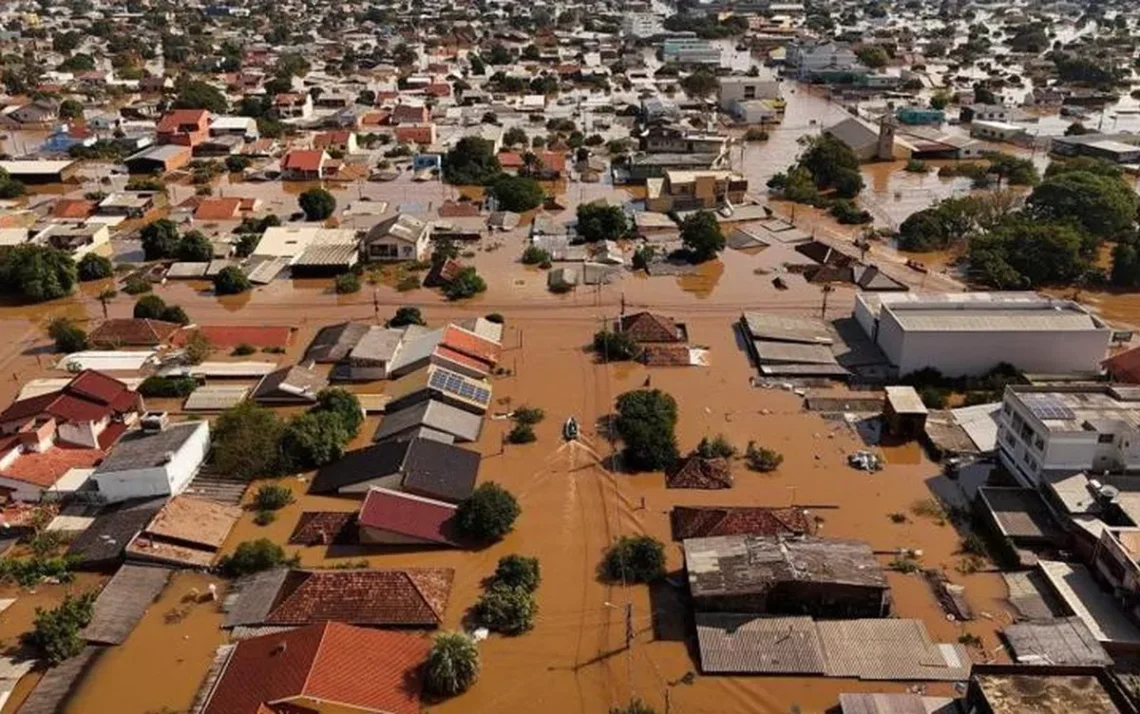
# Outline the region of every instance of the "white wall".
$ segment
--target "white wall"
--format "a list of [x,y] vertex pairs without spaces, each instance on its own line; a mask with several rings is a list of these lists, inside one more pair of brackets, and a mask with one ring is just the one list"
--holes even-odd
[[29,483],[0,476],[0,488],[13,490],[12,498],[19,501],[26,502],[39,502],[42,498],[44,489]]
[[166,466],[167,486],[171,495],[178,495],[187,487],[204,461],[209,451],[210,445],[210,434],[208,422],[202,421],[192,435]]
[[180,494],[190,482],[203,462],[209,449],[210,439],[208,422],[199,422],[190,438],[185,441],[169,462],[162,466],[94,475],[100,494],[110,503],[136,498]]
[[1109,330],[1067,331],[903,331],[889,310],[880,314],[878,343],[901,376],[926,367],[935,367],[948,376],[976,375],[984,373],[1002,362],[1009,362],[1022,371],[1058,374],[1099,371],[1099,365],[1106,355],[1111,334]]

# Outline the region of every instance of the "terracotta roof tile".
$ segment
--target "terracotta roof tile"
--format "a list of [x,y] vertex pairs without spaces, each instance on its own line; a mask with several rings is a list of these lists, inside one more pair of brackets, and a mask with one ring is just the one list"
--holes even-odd
[[178,109],[170,112],[162,117],[158,123],[156,129],[160,133],[168,133],[178,131],[180,126],[187,124],[201,124],[209,114],[205,109]]
[[311,171],[315,172],[320,169],[323,163],[328,161],[328,157],[323,150],[292,150],[287,153],[282,162],[282,168],[288,170]]
[[243,200],[239,198],[205,198],[199,203],[194,213],[194,219],[200,221],[236,220]]
[[1133,384],[1140,383],[1140,346],[1120,353],[1102,361],[1101,365],[1117,380]]
[[240,641],[232,652],[202,714],[283,714],[287,711],[274,704],[303,696],[334,703],[365,712],[391,714],[419,714],[421,684],[418,672],[430,646],[429,639],[414,634],[360,628],[338,623],[331,622]]
[[43,416],[50,416],[67,422],[96,421],[115,413],[124,413],[137,410],[141,403],[137,394],[120,381],[94,370],[86,370],[78,375],[61,390],[14,402],[0,414],[0,424]]
[[668,488],[715,489],[731,488],[732,484],[729,461],[723,458],[714,458],[708,459],[694,455],[685,460],[674,469],[666,473],[666,484]]
[[807,516],[802,508],[732,507],[686,507],[676,506],[670,514],[674,541],[690,538],[736,535],[765,535],[763,536],[814,534],[814,521]]
[[291,571],[264,625],[299,625],[330,620],[364,625],[385,626],[438,626],[444,614],[454,576],[454,570],[441,568],[416,570],[363,570]]
[[30,452],[21,454],[7,467],[0,471],[3,477],[44,488],[52,486],[72,468],[93,468],[104,456],[104,451],[97,449],[79,448],[64,446],[53,446],[42,453]]
[[60,199],[52,208],[51,215],[56,218],[62,218],[79,219],[86,218],[94,213],[96,206],[95,202],[79,199]]
[[623,316],[619,322],[620,331],[626,334],[636,342],[642,343],[665,342],[685,342],[685,336],[674,321],[666,317],[648,312],[640,312],[634,314]]
[[453,325],[448,325],[440,344],[485,362],[492,366],[498,363],[501,351],[500,345],[476,334]]
[[480,215],[479,206],[472,202],[466,202],[446,201],[440,206],[439,213],[440,217],[448,218],[453,217],[471,217]]
[[150,346],[161,344],[181,327],[177,323],[139,318],[113,318],[105,321],[89,335],[89,341],[93,344],[122,345],[137,346],[135,345]]
[[297,525],[289,538],[288,543],[294,545],[315,546],[352,543],[356,541],[356,531],[355,527],[357,514],[353,512],[324,511],[310,512],[302,512]]

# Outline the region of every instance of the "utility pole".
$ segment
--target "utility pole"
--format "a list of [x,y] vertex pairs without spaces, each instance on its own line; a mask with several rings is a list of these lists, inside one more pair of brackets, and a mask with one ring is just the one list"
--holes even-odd
[[823,295],[823,299],[821,313],[821,319],[825,319],[826,315],[828,299],[829,294],[833,291],[834,287],[830,284],[825,284],[822,289]]

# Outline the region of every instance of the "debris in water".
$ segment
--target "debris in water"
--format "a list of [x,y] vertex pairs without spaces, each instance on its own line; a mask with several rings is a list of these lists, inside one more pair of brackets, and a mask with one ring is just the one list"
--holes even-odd
[[869,472],[873,472],[881,470],[882,466],[882,462],[879,456],[868,451],[861,450],[853,453],[848,456],[848,464],[856,469]]

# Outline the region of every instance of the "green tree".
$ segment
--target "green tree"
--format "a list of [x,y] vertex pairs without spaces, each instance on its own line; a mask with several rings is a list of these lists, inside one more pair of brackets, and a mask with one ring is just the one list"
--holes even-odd
[[252,159],[246,156],[238,155],[232,155],[225,158],[225,162],[226,170],[231,173],[241,173],[252,165]]
[[247,291],[251,289],[252,285],[245,273],[239,268],[235,266],[227,266],[220,271],[215,277],[213,282],[215,294],[220,296],[224,295],[239,294]]
[[605,362],[622,361],[634,360],[641,352],[640,347],[627,334],[620,332],[614,332],[607,329],[595,333],[592,344],[593,350],[597,356]]
[[646,390],[642,389],[624,393],[617,398],[617,417],[614,423],[614,428],[625,444],[623,454],[626,465],[635,470],[650,471],[661,470],[676,461],[678,452],[674,430],[677,422],[677,405],[672,396],[660,390]]
[[482,277],[478,275],[475,268],[470,265],[461,269],[457,275],[443,290],[444,294],[448,299],[453,301],[467,298],[486,291],[486,284]]
[[495,571],[491,579],[492,587],[499,586],[510,588],[520,588],[527,592],[532,593],[536,591],[541,581],[539,562],[537,558],[511,554],[500,558]]
[[61,119],[71,120],[82,119],[84,109],[82,103],[70,98],[61,101],[58,112]]
[[283,565],[290,564],[290,560],[281,546],[264,537],[253,541],[244,541],[240,543],[232,554],[224,557],[219,561],[219,567],[224,574],[231,577],[237,577],[267,570]]
[[629,230],[630,226],[628,218],[624,210],[619,206],[613,206],[602,203],[579,204],[577,211],[577,232],[579,237],[588,242],[594,242],[602,240],[616,240],[624,236]]
[[856,50],[856,55],[860,62],[872,69],[879,69],[885,67],[889,60],[889,56],[885,49],[876,45],[864,45]]
[[214,251],[213,244],[199,231],[195,230],[187,233],[178,241],[177,258],[182,261],[195,262],[210,262],[214,257]]
[[1135,223],[1138,204],[1137,196],[1130,186],[1122,180],[1082,171],[1070,171],[1048,178],[1036,187],[1027,201],[1027,207],[1033,216],[1043,221],[1074,219],[1096,238],[1109,238],[1120,234]]
[[37,607],[32,631],[27,636],[28,643],[40,652],[43,659],[53,666],[57,665],[81,653],[87,644],[81,634],[82,629],[88,625],[93,615],[93,608],[97,593],[92,590],[75,597],[69,594],[65,595],[61,603],[55,609],[45,609]]
[[541,185],[533,179],[527,177],[502,175],[495,179],[491,186],[491,193],[497,201],[500,210],[523,212],[536,208],[542,204],[545,197],[545,193]]
[[606,551],[601,566],[601,575],[610,582],[639,583],[648,583],[663,577],[665,573],[665,556],[663,544],[655,538],[644,535],[623,536]]
[[480,659],[476,644],[469,636],[460,632],[444,632],[435,636],[425,664],[425,686],[430,693],[439,696],[454,696],[464,692],[477,681],[480,669]]
[[213,425],[212,434],[213,460],[218,472],[225,476],[245,481],[274,475],[280,471],[280,444],[285,425],[274,412],[251,401],[244,401],[222,413]]
[[510,532],[521,510],[513,494],[494,482],[484,482],[475,489],[470,497],[460,503],[456,515],[456,523],[461,533],[465,536],[478,541],[498,540]]
[[224,114],[228,111],[229,105],[223,93],[213,86],[202,81],[196,80],[190,80],[180,84],[177,88],[177,95],[172,104],[173,109],[205,109],[216,114]]
[[147,294],[137,300],[133,309],[133,317],[137,319],[159,319],[167,307],[165,301],[157,295],[151,294]]
[[746,448],[745,455],[745,459],[750,469],[764,473],[770,472],[775,470],[779,467],[783,460],[783,456],[777,452],[768,448],[760,447],[754,442],[750,441]]
[[254,497],[254,506],[260,511],[276,511],[281,509],[294,502],[294,497],[292,491],[287,487],[277,484],[266,484],[260,486]]
[[657,714],[657,711],[640,699],[635,697],[625,706],[617,707],[611,707],[608,714]]
[[318,393],[317,402],[312,408],[311,412],[326,412],[334,414],[341,422],[345,430],[349,435],[349,440],[357,436],[364,420],[364,415],[362,407],[356,395],[342,388],[327,388]]
[[716,76],[707,70],[703,69],[699,69],[680,79],[679,84],[686,94],[693,98],[702,99],[711,95],[717,91],[719,87],[719,82]]
[[[860,166],[859,159],[851,148],[839,139],[829,134],[825,133],[811,138],[806,143],[806,148],[799,160],[799,165],[809,171],[818,188],[823,189],[837,187],[843,182],[851,183],[851,172],[858,173]],[[851,198],[859,192],[845,191],[841,197]],[[862,186],[862,180],[860,175],[860,191]]]
[[426,325],[419,308],[414,306],[400,306],[395,312],[392,318],[387,321],[387,327],[394,328],[402,327],[412,325],[422,326]]
[[184,398],[190,395],[198,386],[197,380],[193,377],[162,377],[153,375],[146,378],[139,386],[138,391],[143,397],[152,398]]
[[1133,288],[1140,287],[1140,251],[1137,251],[1134,238],[1120,240],[1113,248],[1110,281],[1115,286],[1125,288]]
[[176,224],[169,219],[161,218],[147,225],[139,232],[144,253],[145,260],[159,260],[176,256],[180,245],[180,239]]
[[950,103],[952,97],[947,91],[943,90],[936,91],[931,97],[930,102],[931,109],[939,110],[944,110]]
[[454,184],[487,185],[501,173],[501,167],[495,154],[491,143],[478,137],[467,136],[461,139],[446,155],[443,162],[443,175],[446,182]]
[[299,197],[298,202],[301,209],[305,214],[306,220],[311,221],[322,221],[333,215],[337,205],[335,197],[328,191],[322,188],[311,188],[302,193]]
[[1086,271],[1089,263],[1089,237],[1073,224],[1035,220],[1029,216],[1016,216],[986,232],[972,237],[969,244],[969,257],[971,272],[976,274],[980,282],[1003,289],[1013,289],[1046,285],[1069,285]]
[[93,71],[96,67],[94,59],[91,55],[84,53],[75,53],[66,59],[58,65],[57,71],[75,73]]
[[708,211],[701,210],[685,218],[681,224],[681,241],[692,262],[697,263],[705,262],[715,257],[725,246],[725,238],[714,214]]
[[334,279],[334,291],[338,294],[352,294],[360,291],[362,286],[358,275],[353,272],[347,272],[339,275]]
[[529,146],[529,140],[525,131],[519,127],[511,127],[504,132],[503,139],[504,146]]
[[57,352],[68,354],[85,350],[88,346],[88,340],[85,331],[68,318],[58,317],[49,322],[48,334],[54,341]]
[[77,265],[77,276],[80,281],[87,282],[108,278],[113,275],[113,266],[111,261],[106,257],[90,252],[82,257]]
[[344,454],[344,447],[351,440],[351,436],[344,422],[338,413],[324,411],[311,411],[293,417],[285,427],[281,441],[281,451],[292,470],[302,471],[319,467],[340,459]]
[[0,293],[16,296],[28,302],[42,302],[59,298],[69,294],[77,280],[77,271],[74,261],[68,253],[51,247],[25,244],[24,245],[0,247]]
[[185,310],[181,306],[175,305],[169,305],[163,310],[158,319],[166,322],[170,322],[185,326],[191,322]]
[[290,76],[303,77],[308,74],[311,68],[310,63],[302,55],[294,53],[282,55],[277,63],[276,76]]
[[493,631],[508,635],[519,635],[533,629],[538,607],[532,593],[523,588],[519,588],[496,585],[485,591],[474,605],[475,616],[479,623]]

